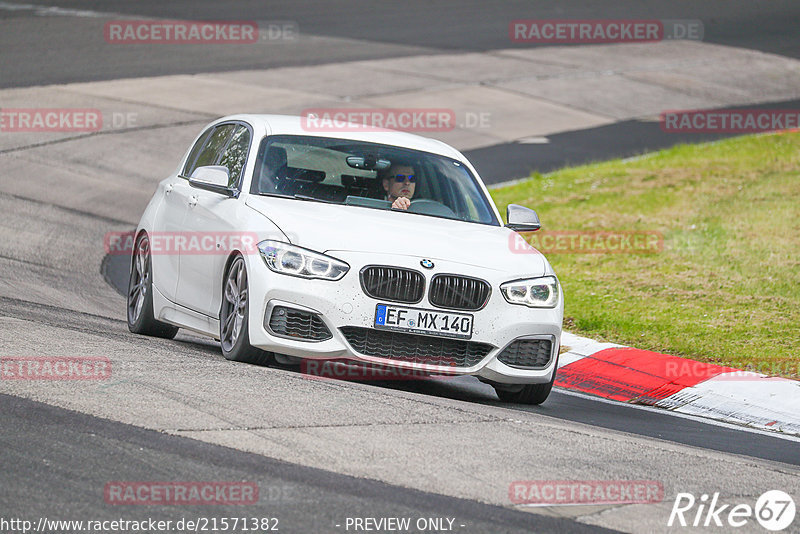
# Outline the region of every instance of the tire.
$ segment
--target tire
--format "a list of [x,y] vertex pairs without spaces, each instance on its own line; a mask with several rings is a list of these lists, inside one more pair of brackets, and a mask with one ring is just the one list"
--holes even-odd
[[249,298],[246,267],[243,256],[237,255],[228,268],[223,279],[223,295],[220,313],[220,342],[223,355],[228,360],[266,366],[271,364],[273,360],[273,354],[251,346],[249,342]]
[[527,384],[518,389],[513,390],[505,389],[499,385],[494,385],[495,390],[497,395],[501,401],[511,403],[534,405],[542,404],[548,397],[553,387],[557,371],[557,362],[551,379],[548,383],[538,384]]
[[152,266],[148,236],[143,233],[137,240],[132,255],[127,300],[127,321],[129,330],[134,333],[156,337],[171,339],[175,337],[179,328],[159,321],[154,318],[152,291]]

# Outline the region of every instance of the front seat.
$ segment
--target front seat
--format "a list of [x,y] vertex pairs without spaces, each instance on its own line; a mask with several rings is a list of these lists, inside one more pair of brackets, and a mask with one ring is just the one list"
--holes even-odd
[[278,191],[281,184],[286,178],[288,165],[287,153],[285,148],[276,146],[269,146],[262,163],[261,172],[259,176],[258,189],[258,193],[268,193]]

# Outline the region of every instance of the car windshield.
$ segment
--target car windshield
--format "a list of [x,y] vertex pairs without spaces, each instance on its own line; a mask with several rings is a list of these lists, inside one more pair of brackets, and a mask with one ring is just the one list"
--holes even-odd
[[389,210],[395,196],[405,196],[412,200],[407,212],[484,224],[499,225],[490,203],[479,186],[476,179],[462,162],[444,156],[386,145],[341,139],[306,136],[278,135],[266,137],[261,144],[251,188],[253,194],[278,196]]

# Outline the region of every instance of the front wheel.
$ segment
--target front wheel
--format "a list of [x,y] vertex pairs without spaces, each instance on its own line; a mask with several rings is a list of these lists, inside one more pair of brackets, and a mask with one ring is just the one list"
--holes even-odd
[[548,383],[536,384],[528,384],[516,387],[507,385],[495,384],[493,386],[499,399],[504,402],[533,405],[538,405],[543,403],[548,397],[553,387],[557,371],[557,362],[552,377]]
[[243,256],[237,256],[231,264],[225,276],[223,284],[223,296],[220,314],[220,341],[223,354],[227,360],[263,365],[269,365],[272,361],[272,353],[264,351],[250,345],[248,320],[249,310],[249,294],[246,267]]
[[133,251],[127,298],[127,322],[129,330],[134,333],[170,339],[174,338],[178,331],[178,327],[157,321],[154,316],[152,290],[152,265],[148,235],[143,234],[137,240]]

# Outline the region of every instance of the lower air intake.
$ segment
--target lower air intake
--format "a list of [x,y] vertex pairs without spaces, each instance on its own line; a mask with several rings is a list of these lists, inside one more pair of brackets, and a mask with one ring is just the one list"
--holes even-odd
[[408,362],[450,367],[470,367],[480,362],[494,347],[488,344],[476,342],[366,328],[349,326],[339,329],[356,352],[370,356]]
[[283,306],[275,306],[272,311],[268,324],[268,328],[277,335],[304,341],[311,341],[316,342],[331,339],[332,335],[330,331],[317,314]]
[[507,365],[518,368],[533,369],[543,369],[549,364],[552,356],[552,341],[548,339],[521,339],[513,342],[498,355],[498,360]]

